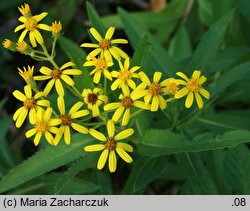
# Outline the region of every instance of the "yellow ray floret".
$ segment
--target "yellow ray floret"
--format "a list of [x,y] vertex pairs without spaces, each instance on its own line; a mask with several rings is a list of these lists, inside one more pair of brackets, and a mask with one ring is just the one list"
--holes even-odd
[[20,128],[28,114],[29,118],[29,120],[31,124],[34,124],[36,119],[36,112],[41,109],[42,109],[41,106],[48,107],[50,106],[50,102],[47,100],[38,99],[44,96],[44,92],[40,92],[36,93],[33,97],[32,92],[32,90],[30,85],[26,85],[24,88],[24,94],[21,92],[17,90],[14,91],[13,94],[16,98],[22,102],[23,102],[23,106],[21,107],[14,113],[13,120],[16,121],[16,127]]
[[99,116],[100,115],[100,111],[99,108],[103,103],[107,103],[108,99],[108,97],[104,95],[103,94],[103,90],[97,87],[93,89],[93,91],[90,89],[84,89],[82,93],[83,99],[84,97],[84,102],[87,104],[88,108],[88,109],[92,111],[92,116],[95,117]]
[[187,96],[186,100],[185,101],[185,107],[188,108],[189,108],[193,105],[194,95],[199,109],[202,109],[204,105],[201,95],[207,99],[211,98],[210,97],[210,93],[202,87],[203,83],[207,80],[205,76],[201,76],[201,71],[197,70],[195,70],[192,75],[191,78],[188,78],[185,74],[181,72],[177,72],[176,74],[183,79],[178,80],[178,83],[184,86],[184,87],[177,92],[175,94],[175,98],[179,99],[185,96]]
[[130,119],[131,113],[131,109],[135,107],[147,110],[151,109],[149,108],[151,107],[144,102],[137,100],[140,98],[144,96],[147,94],[147,90],[134,90],[131,94],[130,91],[126,89],[124,93],[119,96],[119,100],[120,98],[121,102],[116,102],[110,103],[104,106],[104,110],[106,111],[111,110],[116,110],[114,113],[112,117],[112,118],[116,123],[121,117],[123,113],[122,122],[122,126],[126,126],[128,123]]
[[127,44],[128,42],[127,40],[123,39],[112,39],[115,29],[114,27],[110,27],[107,31],[104,38],[103,38],[95,28],[90,28],[90,32],[94,38],[98,41],[98,44],[88,43],[84,43],[80,46],[83,47],[96,48],[87,56],[87,60],[90,60],[92,56],[93,57],[94,57],[100,54],[108,61],[112,61],[112,57],[113,57],[117,60],[120,60],[120,57],[125,58],[127,58],[128,57],[126,53],[122,50],[114,45],[117,44]]
[[43,44],[44,43],[43,38],[39,30],[40,29],[48,31],[51,31],[51,27],[46,24],[39,23],[40,21],[46,17],[48,13],[46,12],[44,12],[38,15],[32,16],[28,5],[26,3],[25,6],[24,6],[20,8],[19,9],[23,16],[21,16],[18,20],[23,23],[22,24],[16,27],[14,31],[16,32],[22,30],[23,30],[18,40],[19,42],[23,41],[27,33],[29,34],[29,37],[32,47],[36,47],[37,45],[37,41],[39,44]]
[[26,135],[26,138],[29,138],[35,134],[34,143],[36,147],[39,143],[42,136],[44,135],[49,144],[54,145],[54,141],[53,143],[54,138],[51,133],[56,134],[60,133],[61,131],[56,127],[55,126],[60,124],[61,123],[61,119],[57,118],[51,118],[52,112],[52,108],[47,108],[45,112],[43,109],[39,109],[36,115],[36,121],[33,128],[27,131],[25,135]]
[[84,147],[84,150],[89,152],[98,151],[102,151],[97,164],[97,167],[100,171],[104,167],[107,160],[108,158],[109,168],[110,172],[115,172],[117,167],[117,161],[116,152],[126,163],[131,163],[133,160],[127,152],[133,152],[133,147],[126,143],[120,141],[131,136],[134,132],[135,131],[131,128],[122,131],[117,134],[115,134],[115,126],[113,120],[109,120],[107,123],[107,131],[108,135],[106,136],[103,134],[94,129],[90,129],[89,131],[90,135],[101,142],[102,143],[98,144],[91,145]]
[[74,82],[70,77],[69,75],[81,75],[82,73],[82,71],[78,69],[68,68],[74,66],[74,63],[72,62],[68,62],[59,68],[51,69],[45,66],[41,67],[40,72],[45,75],[40,76],[36,76],[35,75],[34,80],[46,80],[50,79],[50,80],[47,84],[44,90],[45,95],[48,95],[50,92],[53,86],[55,85],[56,90],[59,96],[64,96],[64,90],[62,81],[63,82],[64,82],[70,86],[74,86]]
[[85,109],[84,110],[80,110],[83,104],[83,102],[78,102],[72,106],[72,107],[67,114],[65,110],[65,105],[64,98],[59,96],[57,100],[57,103],[60,114],[59,117],[61,119],[61,123],[60,130],[61,132],[57,134],[54,140],[54,144],[57,145],[62,137],[63,136],[66,144],[70,144],[71,140],[71,138],[70,127],[80,133],[86,134],[88,133],[88,129],[85,127],[77,123],[77,118],[80,118],[85,116],[89,114],[89,111]]

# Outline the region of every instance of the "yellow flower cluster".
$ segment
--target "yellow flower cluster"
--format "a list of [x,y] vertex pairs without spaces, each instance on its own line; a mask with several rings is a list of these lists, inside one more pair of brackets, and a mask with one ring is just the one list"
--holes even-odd
[[[97,169],[103,169],[108,158],[108,164],[110,172],[115,172],[117,167],[117,154],[127,163],[134,161],[127,152],[133,152],[133,147],[124,140],[132,136],[134,132],[133,128],[123,129],[128,125],[133,126],[131,119],[142,111],[147,110],[153,112],[166,109],[168,103],[186,96],[185,107],[191,108],[194,97],[200,110],[204,104],[201,96],[209,99],[209,93],[202,86],[206,80],[206,76],[201,76],[201,71],[195,70],[189,79],[182,71],[175,73],[182,79],[164,78],[162,72],[155,71],[152,78],[140,70],[140,66],[131,66],[131,58],[116,44],[128,44],[126,39],[113,39],[115,28],[109,27],[104,37],[93,27],[89,31],[97,43],[83,43],[80,47],[94,48],[82,63],[90,71],[95,87],[87,87],[79,91],[75,85],[74,77],[82,75],[82,71],[71,61],[59,66],[54,60],[56,40],[60,38],[62,27],[61,23],[56,21],[49,26],[40,22],[47,16],[46,12],[36,15],[32,15],[29,5],[25,4],[18,9],[22,15],[18,20],[23,23],[15,28],[15,32],[23,30],[16,44],[7,39],[2,43],[4,47],[13,51],[18,51],[40,61],[47,61],[51,62],[51,67],[43,66],[39,69],[40,75],[34,76],[34,66],[29,66],[22,69],[18,68],[20,75],[27,84],[24,88],[24,93],[16,90],[12,93],[18,100],[22,102],[22,106],[15,112],[13,118],[18,128],[22,126],[27,116],[32,128],[25,133],[27,138],[34,136],[34,144],[38,145],[43,135],[49,144],[57,146],[62,138],[66,144],[71,144],[71,135],[73,131],[84,134],[89,134],[102,143],[94,144],[84,147],[85,152],[102,151],[97,164]],[[53,36],[52,49],[49,53],[44,42],[45,42],[40,30],[50,31]],[[52,91],[54,86],[57,94],[57,108],[52,108],[48,97]],[[69,110],[65,104],[69,91],[78,99]],[[107,136],[100,132],[102,125],[106,125]],[[28,32],[30,45],[24,40]],[[112,69],[116,62],[118,70]],[[35,49],[39,43],[41,50]],[[40,85],[40,81],[46,82]]]

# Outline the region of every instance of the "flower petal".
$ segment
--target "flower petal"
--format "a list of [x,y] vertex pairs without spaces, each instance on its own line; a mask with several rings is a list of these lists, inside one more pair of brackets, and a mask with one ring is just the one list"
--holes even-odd
[[159,82],[162,76],[162,73],[157,71],[157,72],[154,73],[153,78],[154,83],[155,82]]
[[37,22],[41,21],[42,19],[48,15],[48,13],[46,12],[44,12],[38,15],[33,16],[33,18],[35,18]]
[[130,117],[130,109],[127,108],[124,113],[122,120],[122,126],[126,126],[128,124]]
[[91,29],[90,27],[90,32],[95,39],[99,42],[104,39],[102,37],[102,36],[98,33],[96,29],[92,27]]
[[62,84],[60,80],[58,79],[56,79],[55,83],[55,87],[57,92],[59,96],[64,96],[64,89]]
[[96,130],[91,128],[90,130],[89,128],[89,134],[95,138],[101,141],[106,141],[106,137],[101,133]]
[[124,110],[124,109],[123,105],[122,107],[119,107],[115,112],[112,117],[112,119],[116,122],[119,120]]
[[81,110],[73,113],[71,114],[71,118],[74,119],[81,117],[83,117],[89,114],[89,111],[85,109],[86,110]]
[[28,113],[28,110],[26,109],[24,109],[22,113],[21,112],[17,118],[16,125],[17,128],[20,128],[24,121]]
[[111,40],[111,43],[114,44],[127,44],[128,42],[128,40],[124,39],[115,39]]
[[78,102],[74,104],[71,108],[69,112],[70,115],[74,113],[80,109],[83,105],[83,102]]
[[104,149],[100,156],[97,164],[97,168],[100,170],[104,167],[105,163],[106,163],[109,152],[108,149]]
[[207,99],[211,98],[210,97],[210,93],[206,90],[202,88],[200,90],[199,88],[199,93]]
[[108,110],[112,110],[117,109],[117,108],[122,106],[123,105],[119,102],[113,102],[115,103],[110,103],[104,106],[104,110],[107,111]]
[[109,28],[106,33],[105,35],[105,39],[109,39],[109,41],[112,37],[114,33],[115,29],[115,27],[109,27]]
[[88,152],[100,151],[104,149],[105,149],[105,145],[103,144],[93,144],[95,145],[91,145],[84,147],[84,150]]
[[52,70],[50,68],[43,66],[42,66],[39,71],[43,74],[49,76],[51,76]]
[[192,106],[193,102],[194,95],[193,92],[189,92],[186,99],[185,104],[185,106],[186,108],[190,108]]
[[80,133],[84,134],[88,134],[88,132],[89,132],[87,128],[83,126],[76,123],[71,123],[71,126],[72,128]]
[[65,115],[65,107],[64,98],[61,96],[60,95],[57,99],[57,103],[59,111],[61,115]]
[[189,80],[187,76],[183,73],[182,72],[178,72],[175,74],[182,78],[186,81],[188,81]]
[[29,138],[37,133],[37,129],[35,128],[33,128],[29,130],[25,133],[26,138]]
[[133,152],[133,147],[130,145],[126,143],[121,142],[117,142],[116,146],[123,149],[124,150],[129,152]]
[[30,85],[26,85],[24,88],[24,91],[27,98],[31,98],[32,97],[32,93],[31,86]]
[[151,110],[152,112],[156,112],[158,110],[159,106],[159,101],[158,96],[154,95],[152,99]]
[[29,112],[29,120],[31,124],[35,124],[36,120],[36,112],[35,108],[31,108]]
[[204,104],[202,99],[199,93],[197,92],[195,92],[195,96],[197,104],[199,109],[202,109]]
[[113,137],[115,133],[115,126],[113,120],[108,120],[107,125],[108,136],[111,138],[113,138]]
[[185,86],[184,88],[180,90],[175,93],[175,98],[179,99],[180,98],[184,97],[186,94],[187,96],[188,90]]
[[116,135],[115,135],[114,139],[116,140],[120,140],[125,139],[130,136],[134,133],[134,130],[131,128],[124,130],[119,133]]
[[19,100],[23,102],[28,98],[21,92],[17,90],[15,90],[12,94]]
[[69,145],[71,141],[70,128],[69,126],[66,126],[64,132],[64,137],[65,143]]
[[116,155],[114,150],[112,150],[111,152],[110,150],[109,157],[109,169],[111,173],[115,172],[117,167],[117,160]]
[[201,71],[197,70],[195,70],[192,75],[192,78],[196,80],[198,80],[200,77]]
[[116,147],[116,151],[118,154],[125,162],[130,163],[133,161],[133,160],[128,153],[121,148],[120,147]]

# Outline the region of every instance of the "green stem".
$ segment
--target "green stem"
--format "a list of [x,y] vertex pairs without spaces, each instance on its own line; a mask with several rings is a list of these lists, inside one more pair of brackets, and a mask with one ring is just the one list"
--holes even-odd
[[54,58],[55,56],[55,47],[57,42],[57,38],[54,38],[52,45],[51,57]]
[[55,68],[59,69],[59,67],[54,60],[53,56],[52,58],[51,56],[48,52],[48,51],[45,45],[43,43],[41,46],[43,50],[45,55],[46,55],[47,59]]
[[134,117],[138,115],[143,111],[145,110],[142,109],[140,109],[135,112],[131,114],[130,118]]

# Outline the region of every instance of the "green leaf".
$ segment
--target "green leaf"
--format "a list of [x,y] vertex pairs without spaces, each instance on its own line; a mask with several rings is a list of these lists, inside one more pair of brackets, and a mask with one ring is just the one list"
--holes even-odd
[[77,134],[72,136],[72,141],[70,145],[68,145],[61,143],[57,146],[49,146],[46,148],[41,150],[31,157],[24,161],[19,165],[14,168],[1,180],[0,185],[0,192],[3,192],[9,190],[34,178],[43,174],[66,164],[81,157],[88,159],[91,153],[83,151],[83,146],[88,145],[92,138],[91,136]]
[[92,182],[89,181],[85,179],[83,179],[79,177],[69,177],[65,184],[64,183],[62,188],[61,186],[60,192],[58,192],[54,193],[54,187],[55,185],[58,181],[58,179],[65,177],[63,173],[60,173],[54,172],[47,175],[45,175],[45,180],[43,181],[45,184],[45,191],[43,191],[47,194],[67,195],[85,194],[89,194],[94,192],[100,189],[100,187]]
[[92,153],[86,158],[82,158],[71,164],[71,165],[64,174],[57,178],[57,180],[54,184],[54,194],[63,194],[66,190],[67,192],[67,187],[69,187],[69,185],[72,179],[79,173],[89,168],[96,167],[97,155],[96,153]]
[[98,170],[94,172],[95,174],[96,179],[95,183],[99,185],[100,189],[99,191],[94,194],[103,195],[110,195],[114,194],[113,191],[112,187],[111,174],[109,172],[105,171],[100,171]]
[[103,36],[104,36],[106,32],[106,28],[98,14],[91,4],[87,1],[86,4],[88,15],[91,23],[94,28]]
[[203,72],[208,72],[211,64],[216,56],[217,52],[221,45],[221,43],[223,39],[226,32],[227,27],[233,16],[235,10],[232,10],[229,12],[221,18],[214,24],[210,27],[208,31],[204,34],[196,50],[195,51],[193,58],[191,62],[192,69],[199,69],[205,71]]
[[67,38],[62,36],[61,38],[60,36],[59,43],[60,45],[63,50],[68,56],[75,64],[78,69],[82,70],[82,75],[76,76],[74,76],[75,85],[78,89],[80,92],[85,88],[92,88],[95,86],[94,85],[87,69],[88,68],[83,67],[83,64],[85,60],[86,56],[86,55],[85,51],[72,41],[71,40]]
[[145,34],[149,35],[148,36],[149,42],[153,45],[152,60],[153,61],[155,70],[163,71],[167,76],[172,76],[174,75],[176,70],[177,70],[177,66],[173,60],[162,46],[155,38],[152,34],[149,33],[146,29],[138,20],[134,18],[128,13],[124,10],[120,8],[119,7],[118,11],[123,24],[124,29],[134,49],[136,49],[137,46],[140,41],[144,35]]
[[140,71],[144,71],[146,73],[150,75],[151,74],[152,76],[152,70],[151,72],[152,66],[152,46],[148,41],[148,37],[146,33],[142,38],[137,47],[132,59],[132,66],[136,66],[136,65],[140,66]]
[[187,183],[189,183],[189,192],[191,188],[192,193],[188,192],[184,193],[186,194],[218,194],[217,189],[208,170],[207,169],[201,159],[197,154],[191,154],[185,153],[177,155],[177,157],[179,164],[184,168],[185,172],[188,177]]
[[164,169],[166,165],[166,160],[162,157],[155,157],[157,158],[153,158],[144,163],[144,164],[141,168],[135,180],[134,187],[134,192],[135,192],[142,188],[146,186],[151,182],[155,180],[161,174]]
[[235,2],[238,7],[244,16],[250,21],[250,9],[249,11],[250,5],[250,1],[244,0],[235,0]]
[[241,145],[236,148],[232,149],[229,150],[226,155],[224,161],[224,173],[227,184],[228,183],[233,194],[250,194],[250,152],[248,148],[243,145]]
[[212,96],[216,96],[220,94],[227,88],[237,82],[244,80],[249,80],[250,78],[250,62],[247,62],[236,66],[225,72],[215,81],[215,85],[212,85],[211,88],[211,94]]
[[198,6],[198,8],[199,16],[201,21],[208,26],[210,26],[213,22],[213,5],[211,0],[199,0],[197,1],[198,3],[199,8]]
[[0,119],[0,129],[1,127],[0,134],[0,155],[1,163],[11,167],[14,165],[13,158],[12,160],[11,154],[8,143],[7,144],[6,136],[7,132],[11,126],[12,120],[12,118],[8,116],[8,117],[4,119]]
[[169,50],[169,54],[178,62],[186,59],[192,56],[192,48],[191,43],[187,30],[185,26],[180,26],[180,27],[173,38],[170,43]]
[[250,142],[250,131],[239,130],[229,131],[224,133],[224,134],[213,137],[210,133],[199,135],[195,137],[192,141],[190,141],[182,135],[173,133],[167,130],[162,130],[152,129],[147,131],[146,131],[142,138],[141,137],[142,142],[138,146],[138,150],[140,154],[150,156],[156,156],[173,154],[183,152],[198,152],[203,151],[220,149],[227,148],[231,148],[236,146],[242,143]]

